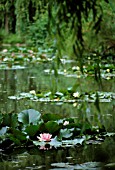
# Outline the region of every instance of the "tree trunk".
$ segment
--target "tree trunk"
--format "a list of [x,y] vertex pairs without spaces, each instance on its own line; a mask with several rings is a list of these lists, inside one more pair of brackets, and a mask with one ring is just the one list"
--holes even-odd
[[8,18],[8,14],[6,12],[5,17],[5,30],[8,34],[9,32],[9,23]]

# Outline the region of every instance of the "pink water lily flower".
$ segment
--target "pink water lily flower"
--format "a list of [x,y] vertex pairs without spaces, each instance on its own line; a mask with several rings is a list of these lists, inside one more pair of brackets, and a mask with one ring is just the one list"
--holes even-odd
[[48,133],[47,133],[40,134],[40,137],[36,137],[40,140],[38,141],[44,141],[48,142],[52,140],[51,139],[52,135]]

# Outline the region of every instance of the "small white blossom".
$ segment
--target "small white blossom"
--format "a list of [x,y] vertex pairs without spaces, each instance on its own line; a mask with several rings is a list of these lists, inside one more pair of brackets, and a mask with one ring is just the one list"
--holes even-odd
[[79,92],[75,92],[74,94],[73,92],[73,96],[76,97],[80,97],[80,93]]
[[69,124],[69,121],[64,121],[63,125],[65,126]]
[[35,90],[31,90],[30,93],[31,94],[35,95],[36,94]]
[[105,70],[109,73],[110,71],[110,69]]
[[5,53],[8,52],[8,51],[9,50],[5,49],[1,52]]
[[73,65],[72,70],[75,70],[79,71],[80,69],[80,67],[78,66],[74,66]]
[[73,107],[76,107],[78,104],[77,103],[73,103]]

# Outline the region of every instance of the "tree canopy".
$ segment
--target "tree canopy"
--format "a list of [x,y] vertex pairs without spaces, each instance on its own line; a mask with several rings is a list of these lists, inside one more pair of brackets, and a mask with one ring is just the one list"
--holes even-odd
[[[78,0],[80,1],[72,0],[68,0],[70,1],[64,0],[48,0],[50,1],[44,0],[38,0],[40,1],[32,0],[1,0],[0,5],[0,25],[1,29],[6,31],[8,34],[9,32],[24,35],[29,35],[32,40],[34,36],[34,42],[38,41],[38,39],[43,37],[44,41],[46,37],[49,33],[55,36],[56,42],[58,47],[59,45],[64,40],[60,40],[60,38],[64,38],[67,39],[68,35],[71,36],[73,42],[72,43],[74,53],[78,53],[76,52],[79,51],[81,56],[84,49],[85,43],[87,43],[86,38],[90,31],[95,30],[93,31],[97,34],[100,30],[101,26],[101,22],[103,21],[103,13],[106,5],[109,4],[114,14],[115,10],[114,3],[112,0],[91,0],[93,1],[87,0]],[[35,45],[37,44],[38,45],[40,43],[35,43]]]

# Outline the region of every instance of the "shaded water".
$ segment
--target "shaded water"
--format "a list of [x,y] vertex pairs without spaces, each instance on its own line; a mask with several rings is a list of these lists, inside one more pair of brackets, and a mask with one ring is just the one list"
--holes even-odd
[[61,169],[68,169],[75,170],[73,169],[102,170],[110,170],[110,169],[114,170],[115,168],[115,137],[112,138],[108,137],[102,144],[94,145],[80,146],[75,147],[51,150],[46,151],[40,150],[36,148],[32,148],[28,149],[24,148],[18,150],[18,149],[12,153],[11,154],[9,149],[9,155],[5,155],[5,154],[0,157],[0,168],[3,170],[24,170],[28,169],[35,170],[41,169],[45,170],[50,169],[56,170],[57,169],[63,170]]
[[[8,69],[0,70],[0,109],[1,113],[9,113],[13,112],[18,113],[25,109],[32,108],[42,113],[55,113],[60,114],[65,117],[77,116],[82,120],[85,114],[91,122],[95,125],[99,123],[103,124],[107,130],[111,132],[115,132],[115,116],[114,111],[115,105],[113,100],[111,103],[100,103],[101,112],[99,115],[98,111],[94,105],[94,103],[76,103],[76,105],[65,103],[66,104],[58,103],[47,103],[43,102],[31,101],[26,99],[20,100],[12,100],[8,99],[8,96],[13,96],[17,95],[21,92],[29,92],[30,90],[43,91],[50,90],[54,91],[58,91],[61,89],[67,89],[67,87],[73,86],[76,82],[78,85],[78,91],[84,92],[84,88],[86,92],[93,91],[102,91],[113,92],[115,91],[114,84],[114,79],[107,80],[103,79],[102,82],[102,88],[97,84],[93,77],[82,78],[66,77],[62,75],[56,78],[54,75],[49,75],[43,71],[46,69],[48,69],[52,66],[46,63],[43,64],[31,65],[28,67],[17,69]],[[81,164],[87,162],[100,162],[103,164],[98,166],[97,165],[97,169],[108,169],[108,167],[104,167],[105,164],[110,163],[115,163],[115,137],[108,137],[102,144],[98,145],[87,145],[83,147],[80,146],[71,148],[66,148],[54,150],[42,151],[34,148],[30,148],[30,150],[26,150],[26,147],[15,151],[14,152],[9,150],[9,154],[5,154],[1,156],[0,168],[4,170],[23,169],[65,169],[78,169],[77,164]],[[95,167],[88,168],[85,164],[85,168],[81,166],[81,169],[96,169]],[[67,164],[52,164],[55,163],[60,163],[62,162]],[[110,167],[115,169],[115,166]]]

